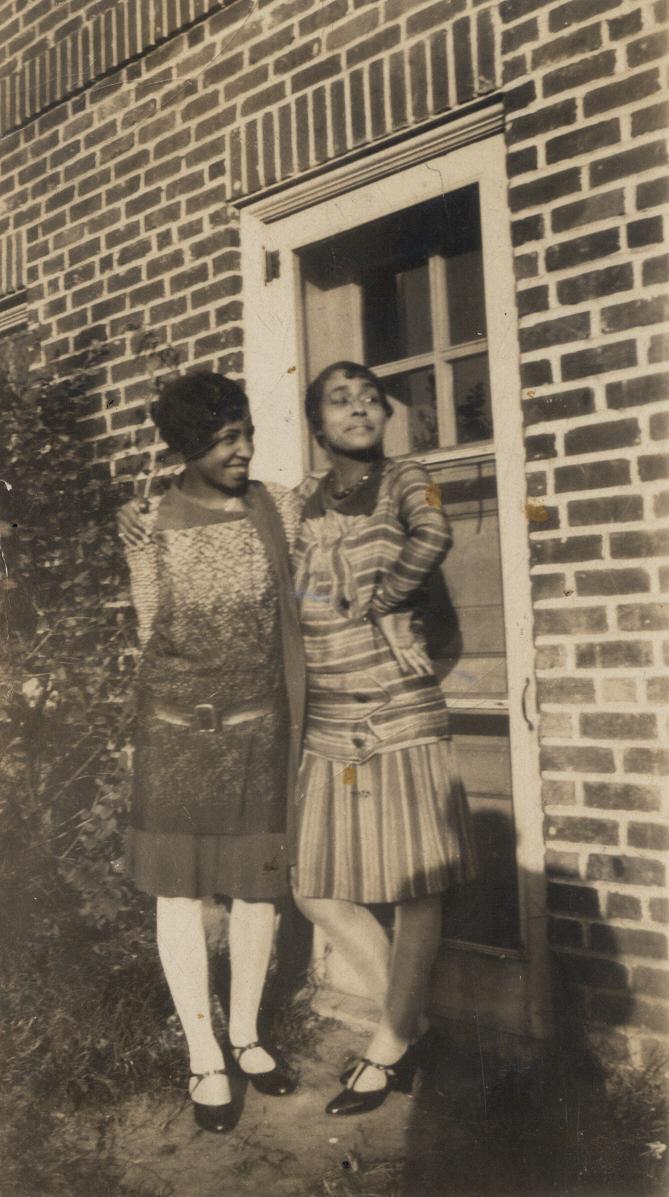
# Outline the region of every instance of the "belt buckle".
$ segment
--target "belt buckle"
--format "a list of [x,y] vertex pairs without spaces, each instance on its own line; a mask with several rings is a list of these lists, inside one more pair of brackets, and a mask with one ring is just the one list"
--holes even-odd
[[202,703],[196,705],[194,709],[198,730],[204,732],[214,732],[218,730],[218,725],[217,714],[214,705],[209,703]]

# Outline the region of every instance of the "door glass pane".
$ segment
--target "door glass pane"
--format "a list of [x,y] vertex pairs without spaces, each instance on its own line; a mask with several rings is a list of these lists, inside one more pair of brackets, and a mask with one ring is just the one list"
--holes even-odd
[[435,375],[434,369],[430,366],[388,376],[383,379],[394,413],[386,432],[386,452],[392,456],[412,451],[423,452],[436,448],[439,443],[436,400]]
[[478,354],[471,356],[453,359],[450,363],[453,386],[453,395],[456,417],[457,439],[459,444],[491,439],[493,434],[491,401],[487,354]]
[[428,262],[424,262],[398,270],[392,266],[371,273],[366,277],[363,287],[363,306],[365,362],[372,366],[431,351],[432,345]]
[[451,723],[459,764],[472,813],[479,861],[479,879],[445,903],[445,936],[497,947],[516,947],[519,943],[517,881],[508,720],[506,707],[507,683],[495,465],[492,461],[481,463],[452,463],[433,473],[453,529],[453,547],[431,585],[426,622],[428,644],[451,714]]
[[482,249],[478,247],[454,255],[446,260],[446,280],[449,334],[449,343],[455,345],[476,340],[484,337],[486,333]]

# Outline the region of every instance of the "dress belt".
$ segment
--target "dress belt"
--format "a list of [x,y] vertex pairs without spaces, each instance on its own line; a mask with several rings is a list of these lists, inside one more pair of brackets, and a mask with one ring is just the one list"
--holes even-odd
[[216,732],[222,728],[258,719],[272,713],[272,708],[262,707],[250,708],[237,713],[225,714],[212,703],[200,703],[189,709],[156,701],[150,701],[146,712],[152,717],[170,723],[204,732]]

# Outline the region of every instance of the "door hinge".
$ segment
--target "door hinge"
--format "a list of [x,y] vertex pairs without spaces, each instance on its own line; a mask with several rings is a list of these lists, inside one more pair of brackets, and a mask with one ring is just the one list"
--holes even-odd
[[265,250],[264,257],[264,281],[266,285],[280,277],[280,250]]

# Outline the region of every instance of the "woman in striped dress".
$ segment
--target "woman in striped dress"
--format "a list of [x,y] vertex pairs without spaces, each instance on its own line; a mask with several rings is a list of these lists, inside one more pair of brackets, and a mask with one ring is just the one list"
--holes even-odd
[[[415,1043],[428,1024],[423,1013],[429,975],[440,939],[442,893],[473,874],[471,839],[465,800],[453,758],[446,707],[423,642],[419,612],[422,588],[451,545],[449,525],[426,470],[412,461],[393,462],[383,457],[383,430],[392,411],[380,381],[366,367],[341,361],[325,369],[308,389],[306,409],[310,426],[329,456],[333,467],[323,480],[307,479],[301,530],[296,547],[296,587],[307,662],[308,689],[306,738],[297,796],[297,863],[293,884],[298,905],[354,967],[383,1012],[364,1057],[342,1077],[346,1088],[326,1106],[330,1114],[357,1114],[379,1106],[393,1087],[409,1091],[418,1055]],[[393,947],[369,905],[386,902],[394,906]]]

